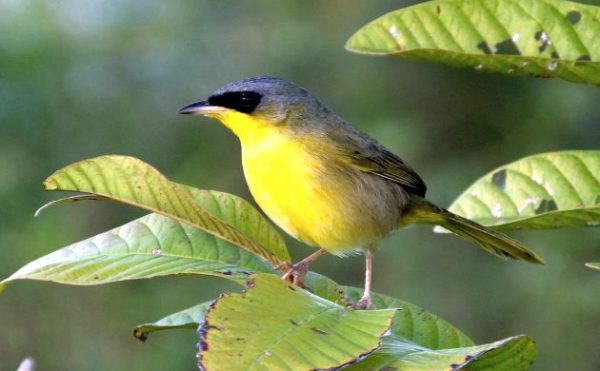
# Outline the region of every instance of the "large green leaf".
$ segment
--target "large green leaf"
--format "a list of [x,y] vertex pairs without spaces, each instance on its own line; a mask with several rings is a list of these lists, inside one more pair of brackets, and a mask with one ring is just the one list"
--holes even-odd
[[470,67],[479,70],[515,75],[529,74],[542,77],[557,77],[568,81],[600,84],[600,8],[593,6],[558,0],[439,0],[427,2],[391,12],[369,23],[354,34],[346,44],[347,49],[357,52],[380,55],[393,55],[404,58],[429,60],[459,67]]
[[522,229],[543,229],[567,227],[594,227],[600,225],[600,151],[563,151],[530,156],[496,169],[478,180],[472,185],[451,205],[450,210],[465,217],[501,230]]
[[436,350],[428,349],[401,338],[391,338],[385,339],[382,347],[365,359],[351,366],[346,370],[401,370],[405,371],[430,370],[456,370],[517,371],[528,370],[535,358],[537,350],[535,343],[531,338],[521,335],[482,345],[461,348]]
[[[470,346],[475,345],[465,334],[442,319],[413,304],[404,301],[379,294],[373,293],[372,297],[373,303],[373,309],[383,309],[398,308],[390,333],[395,336],[400,336],[427,348],[436,349],[452,348]],[[197,328],[202,321],[209,303],[204,303],[164,317],[156,322],[138,325],[134,330],[134,335],[139,338],[145,340],[150,332],[179,328]],[[344,299],[356,302],[362,294],[361,289],[350,287],[341,287],[328,278],[314,273],[309,273],[305,283],[314,294],[339,304],[344,304]]]
[[245,294],[228,294],[217,300],[209,310],[199,331],[201,335],[199,355],[199,363],[202,369],[218,369],[224,365],[234,365],[238,369],[252,370],[261,369],[329,369],[353,362],[379,348],[383,337],[389,331],[396,309],[360,311],[348,309],[300,289],[272,275],[258,274],[250,278]]
[[[188,192],[180,186],[170,181],[154,168],[138,159],[130,157],[112,155],[114,156],[103,156],[75,163],[55,172],[44,183],[44,187],[48,190],[63,190],[89,193],[146,209],[172,218],[184,222],[251,252],[276,266],[285,266],[289,261],[289,255],[284,244],[275,240],[271,241],[266,245],[262,245],[213,215],[196,203]],[[264,225],[250,226],[250,230]]]
[[[187,224],[156,213],[152,213],[122,226],[63,248],[29,263],[1,283],[21,279],[33,279],[80,285],[90,285],[176,274],[200,274],[217,275],[244,281],[251,272],[274,272],[273,268],[263,260],[254,255],[208,233]],[[224,193],[186,188],[196,202],[217,218],[247,233],[258,241],[274,238],[267,223],[257,211],[240,198]]]

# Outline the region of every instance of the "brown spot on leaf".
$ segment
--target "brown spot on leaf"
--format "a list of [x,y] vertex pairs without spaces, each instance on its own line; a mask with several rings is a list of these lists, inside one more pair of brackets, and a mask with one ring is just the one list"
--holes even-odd
[[441,11],[441,8],[438,4],[436,7],[436,11],[437,15],[440,15]]
[[299,324],[293,320],[291,319],[289,319],[289,321],[292,325],[297,326],[299,326]]
[[316,327],[311,327],[311,330],[319,334],[324,335],[330,335],[325,331]]

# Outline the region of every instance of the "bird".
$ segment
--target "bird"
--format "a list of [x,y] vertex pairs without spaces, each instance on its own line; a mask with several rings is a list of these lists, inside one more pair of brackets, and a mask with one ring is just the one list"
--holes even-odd
[[353,306],[359,309],[371,309],[372,258],[379,242],[393,231],[414,223],[438,225],[502,258],[511,258],[543,265],[542,259],[515,239],[462,217],[432,203],[425,198],[427,187],[416,171],[401,158],[367,135],[349,124],[307,90],[288,80],[269,76],[257,76],[226,84],[214,91],[207,99],[183,106],[177,113],[204,116],[218,120],[238,137],[241,145],[243,171],[249,189],[257,204],[272,221],[292,237],[319,250],[295,264],[291,265],[283,277],[301,286],[311,264],[326,252],[340,257],[361,253],[365,256],[364,296]]

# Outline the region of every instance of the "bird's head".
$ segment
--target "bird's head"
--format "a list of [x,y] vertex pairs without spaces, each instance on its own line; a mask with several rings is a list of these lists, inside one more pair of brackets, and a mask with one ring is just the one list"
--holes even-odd
[[219,120],[241,138],[247,134],[261,128],[289,128],[293,130],[301,129],[328,111],[310,92],[289,81],[273,77],[260,76],[250,78],[227,84],[219,88],[205,100],[190,104],[180,109],[177,113],[213,117]]

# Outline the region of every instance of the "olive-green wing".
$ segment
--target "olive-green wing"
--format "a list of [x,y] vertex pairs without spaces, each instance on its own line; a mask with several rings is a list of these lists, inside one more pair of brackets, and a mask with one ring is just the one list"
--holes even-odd
[[347,123],[342,119],[334,115],[328,118],[330,119],[324,127],[322,120],[319,124],[319,135],[323,134],[322,130],[324,129],[326,137],[331,140],[339,155],[346,160],[346,162],[362,172],[373,174],[389,180],[401,186],[407,192],[424,198],[426,191],[426,185],[419,175],[399,157],[388,150],[372,138]]
[[368,151],[372,153],[367,154],[356,151],[348,155],[353,165],[363,172],[374,174],[394,182],[400,185],[408,192],[424,198],[426,191],[426,185],[419,175],[399,157],[384,148],[380,147],[377,151]]

